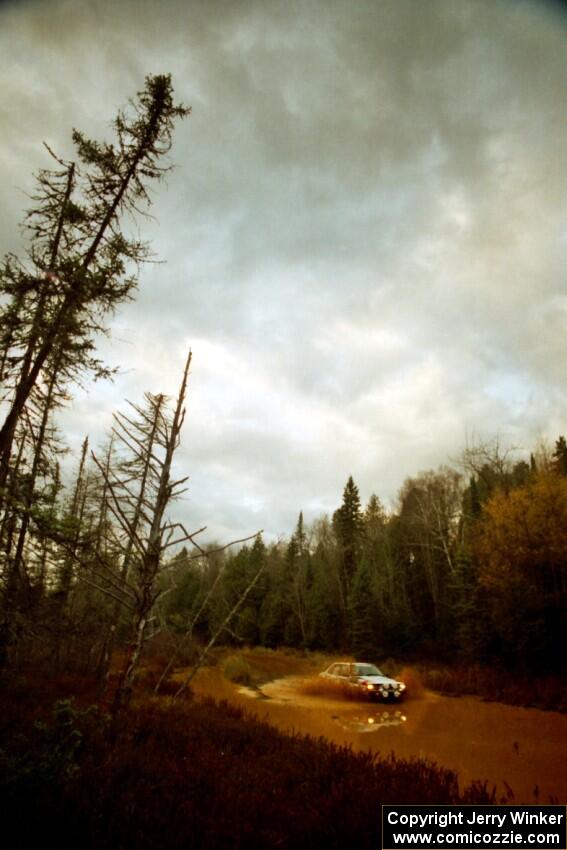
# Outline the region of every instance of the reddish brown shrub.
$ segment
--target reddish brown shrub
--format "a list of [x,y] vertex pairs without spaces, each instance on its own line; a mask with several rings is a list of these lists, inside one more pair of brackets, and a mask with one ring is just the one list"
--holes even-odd
[[180,850],[247,849],[275,846],[285,848],[379,848],[380,803],[495,803],[494,792],[478,783],[460,791],[456,774],[424,760],[405,760],[354,751],[303,735],[286,735],[229,704],[208,701],[179,704],[155,700],[133,708],[111,724],[98,712],[78,711],[66,702],[51,719],[35,729],[23,722],[18,733],[0,742],[2,766],[0,790],[4,834],[17,830],[19,846],[34,847],[53,842],[61,850],[83,847],[93,850]]

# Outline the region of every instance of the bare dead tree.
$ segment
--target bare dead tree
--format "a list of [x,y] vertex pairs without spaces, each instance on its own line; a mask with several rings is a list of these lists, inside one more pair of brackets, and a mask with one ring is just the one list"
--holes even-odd
[[[119,578],[119,587],[125,587],[136,550],[137,532],[145,516],[144,509],[147,495],[154,471],[152,466],[165,397],[148,394],[146,398],[149,408],[154,411],[148,422],[148,413],[135,405],[131,405],[134,412],[140,417],[142,433],[140,433],[140,421],[137,425],[131,418],[119,412],[114,415],[113,438],[129,450],[130,456],[121,466],[119,480],[123,488],[128,488],[126,512],[129,513],[130,530],[126,538]],[[99,681],[103,681],[107,677],[117,630],[123,606],[119,600],[115,599],[111,618],[101,654],[98,672]],[[110,465],[103,472],[103,480],[111,498],[117,493],[112,490]],[[137,481],[138,493],[132,494],[133,481]],[[143,437],[148,440],[142,452]]]
[[497,436],[487,440],[483,440],[473,435],[471,441],[467,439],[467,443],[456,462],[466,475],[473,476],[484,483],[486,487],[490,488],[495,480],[503,483],[506,490],[507,477],[511,471],[513,464],[513,459],[519,450],[520,446],[503,446],[501,437]]
[[[113,577],[114,585],[110,595],[130,609],[130,621],[132,636],[116,691],[113,710],[117,711],[127,704],[147,633],[152,609],[163,591],[157,584],[167,549],[193,539],[180,523],[169,520],[167,510],[173,500],[182,494],[187,477],[173,479],[172,464],[185,416],[185,401],[191,358],[189,352],[173,413],[168,412],[166,396],[146,394],[146,407],[135,407],[136,417],[120,417],[120,428],[115,429],[116,440],[129,460],[116,472],[110,471],[93,455],[95,462],[108,487],[109,508],[115,519],[117,534],[121,540],[123,557],[121,575]],[[99,560],[98,565],[105,575],[110,577],[111,572],[103,558]],[[146,473],[139,482],[136,472],[141,469]]]

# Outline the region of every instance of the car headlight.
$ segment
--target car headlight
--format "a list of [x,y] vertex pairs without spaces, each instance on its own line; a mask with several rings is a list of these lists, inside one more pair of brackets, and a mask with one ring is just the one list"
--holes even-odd
[[371,683],[366,683],[366,688],[369,690],[374,690],[374,685]]

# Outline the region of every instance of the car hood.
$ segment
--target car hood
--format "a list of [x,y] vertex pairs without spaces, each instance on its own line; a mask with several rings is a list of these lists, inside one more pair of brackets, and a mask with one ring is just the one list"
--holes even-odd
[[402,683],[393,679],[383,676],[372,675],[374,676],[363,676],[359,677],[359,681],[365,683],[381,686],[396,686]]

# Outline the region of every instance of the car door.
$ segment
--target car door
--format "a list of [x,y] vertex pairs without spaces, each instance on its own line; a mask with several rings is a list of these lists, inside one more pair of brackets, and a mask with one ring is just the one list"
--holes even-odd
[[356,664],[348,664],[348,679],[351,684],[356,684],[358,681],[358,676],[356,668]]

